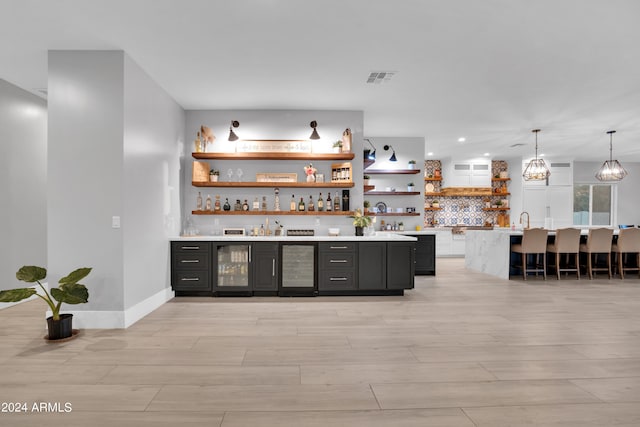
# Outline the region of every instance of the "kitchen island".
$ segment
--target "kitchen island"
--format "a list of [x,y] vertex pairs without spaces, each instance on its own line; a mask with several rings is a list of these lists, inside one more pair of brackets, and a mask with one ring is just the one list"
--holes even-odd
[[[497,228],[493,230],[485,231],[468,230],[466,233],[466,242],[465,265],[468,268],[504,279],[509,279],[513,272],[510,267],[512,257],[511,248],[511,244],[520,242],[523,234],[523,230],[513,230],[506,228]],[[581,234],[583,241],[589,233],[589,229],[581,229]],[[555,236],[555,230],[549,230],[549,237]],[[614,230],[614,239],[617,238],[618,230]]]
[[412,289],[414,285],[416,237],[381,232],[370,236],[206,236],[178,237],[171,239],[172,287],[177,296],[306,296],[329,295],[402,295],[405,289]]

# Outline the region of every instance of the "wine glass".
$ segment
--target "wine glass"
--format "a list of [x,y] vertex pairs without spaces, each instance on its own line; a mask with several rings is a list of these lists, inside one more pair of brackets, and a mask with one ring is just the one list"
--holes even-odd
[[238,182],[242,182],[242,181],[241,177],[242,179],[243,172],[241,168],[238,168],[236,172],[236,173],[238,177]]
[[229,182],[233,181],[232,180],[233,175],[233,171],[230,167],[230,169],[228,169],[227,173]]

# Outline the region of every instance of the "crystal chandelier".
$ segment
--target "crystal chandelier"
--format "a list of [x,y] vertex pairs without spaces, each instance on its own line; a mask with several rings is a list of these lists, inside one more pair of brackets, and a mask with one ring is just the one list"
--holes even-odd
[[535,134],[535,159],[531,160],[526,167],[524,171],[523,176],[524,180],[527,181],[546,180],[551,174],[546,164],[543,159],[538,159],[538,155],[537,153],[538,149],[537,136],[541,129],[535,129],[531,131]]
[[627,174],[627,172],[618,161],[612,159],[612,137],[616,130],[612,130],[607,132],[610,136],[610,159],[604,162],[600,169],[598,171],[595,176],[598,180],[603,181],[619,181],[623,179]]

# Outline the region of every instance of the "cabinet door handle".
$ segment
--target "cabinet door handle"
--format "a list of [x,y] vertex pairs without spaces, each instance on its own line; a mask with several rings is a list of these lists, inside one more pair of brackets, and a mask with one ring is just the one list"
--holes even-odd
[[343,259],[337,260],[332,259],[328,262],[333,263],[347,263],[347,260]]
[[252,259],[252,247],[250,244],[248,247],[248,258],[249,256],[248,262],[251,263]]
[[275,259],[276,258],[272,259],[272,277],[275,277]]
[[188,260],[182,260],[179,262],[184,263],[199,263],[199,260],[195,259],[195,260],[190,259]]
[[181,249],[184,250],[198,250],[201,248],[198,246],[182,246]]
[[181,278],[181,281],[198,281],[201,279],[197,278]]
[[348,247],[346,246],[330,246],[330,249],[348,249]]
[[349,280],[345,277],[332,277],[328,279],[331,281],[345,281]]

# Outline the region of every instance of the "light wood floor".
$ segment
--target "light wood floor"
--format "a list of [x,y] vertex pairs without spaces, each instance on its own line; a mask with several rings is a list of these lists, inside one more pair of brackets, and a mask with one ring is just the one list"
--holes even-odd
[[176,298],[126,330],[84,330],[79,338],[64,344],[47,344],[44,340],[43,303],[31,302],[0,311],[0,402],[33,402],[71,403],[72,413],[0,413],[0,426],[220,426],[224,427],[303,426],[421,426],[640,426],[640,281],[637,277],[623,281],[619,279],[503,281],[465,270],[461,259],[438,259],[438,277],[417,277],[416,288],[402,297],[251,298],[247,299]]

